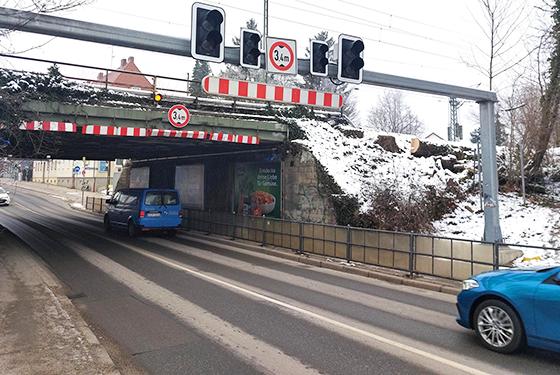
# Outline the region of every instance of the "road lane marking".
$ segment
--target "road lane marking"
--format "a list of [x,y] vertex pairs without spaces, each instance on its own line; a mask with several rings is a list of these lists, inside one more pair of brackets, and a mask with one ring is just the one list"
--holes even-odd
[[138,295],[172,314],[197,332],[215,342],[249,365],[266,374],[286,374],[319,375],[318,371],[301,362],[296,358],[286,354],[279,348],[269,344],[237,327],[182,297],[88,247],[83,245],[76,241],[64,239],[62,241],[72,248],[83,259],[128,288]]
[[338,321],[330,318],[285,302],[222,280],[184,266],[168,259],[143,250],[138,249],[126,246],[131,250],[173,268],[184,271],[215,284],[220,285],[225,287],[273,304],[323,322],[337,327],[369,338],[379,342],[434,361],[444,365],[472,375],[490,375],[490,373],[484,372],[459,363],[390,339],[384,337],[373,333]]
[[369,309],[373,309],[407,319],[412,320],[439,327],[447,330],[460,332],[465,331],[455,323],[455,315],[447,314],[421,307],[390,299],[381,295],[373,295],[325,282],[319,281],[257,265],[253,263],[236,259],[210,251],[167,240],[163,243],[152,238],[148,238],[144,241],[166,247],[203,261],[217,264],[227,267],[233,267],[249,274],[261,276],[283,283],[289,283],[314,293],[326,293],[335,298],[361,305]]

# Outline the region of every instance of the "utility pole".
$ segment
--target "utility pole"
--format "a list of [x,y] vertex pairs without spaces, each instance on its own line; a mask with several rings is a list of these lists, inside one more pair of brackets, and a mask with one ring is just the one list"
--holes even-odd
[[108,163],[107,167],[107,182],[106,191],[106,195],[109,195],[109,191],[111,179],[111,162],[110,160],[106,162]]
[[448,127],[448,141],[457,141],[463,139],[463,134],[462,127],[459,123],[458,118],[458,110],[463,103],[460,103],[456,98],[452,97],[449,101],[450,109],[450,119]]
[[268,35],[268,0],[264,0],[264,38],[265,42]]
[[524,170],[525,168],[524,153],[524,149],[523,140],[521,140],[519,144],[520,162],[521,183],[521,187],[523,199],[523,203],[525,206],[526,202],[525,183],[525,174]]
[[[265,53],[265,57],[266,55],[267,42],[268,32],[268,0],[264,0],[264,16],[263,31],[263,35],[262,44],[264,47]],[[263,71],[264,80],[267,84],[268,80],[268,74],[265,68]],[[266,65],[266,58],[264,58],[264,62]]]

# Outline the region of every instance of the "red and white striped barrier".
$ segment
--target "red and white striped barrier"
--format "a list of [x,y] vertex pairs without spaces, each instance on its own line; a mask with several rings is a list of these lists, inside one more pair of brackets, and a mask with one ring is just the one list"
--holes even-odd
[[75,123],[63,122],[39,121],[29,121],[20,125],[19,129],[23,130],[34,131],[39,131],[62,132],[69,132],[73,133],[77,132],[77,127]]
[[[85,135],[115,136],[130,137],[154,137],[185,138],[199,140],[207,140],[219,142],[225,142],[247,144],[260,144],[260,138],[256,136],[231,134],[219,132],[217,133],[210,133],[203,131],[190,130],[188,131],[163,129],[153,129],[129,127],[105,126],[101,125],[84,125],[81,132]],[[52,122],[44,122],[32,121],[21,125],[19,129],[26,130],[72,132],[77,132],[77,127],[75,123]]]
[[82,127],[82,134],[91,135],[123,136],[138,137],[143,137],[147,136],[147,130],[149,129],[143,128],[121,127],[112,126],[92,125],[86,125]]
[[226,142],[246,144],[253,144],[255,145],[260,144],[260,138],[255,136],[239,135],[229,134],[225,133],[218,132],[220,133],[210,133],[209,138],[211,141]]
[[187,138],[198,139],[202,140],[206,138],[207,132],[203,131],[181,131],[177,130],[157,129],[150,129],[150,136],[155,137],[162,137],[183,138]]
[[254,100],[268,101],[294,105],[301,105],[330,108],[335,109],[340,109],[343,104],[343,97],[339,94],[296,88],[285,87],[262,83],[237,80],[223,78],[210,76],[205,76],[202,81],[202,87],[205,92],[212,95],[226,96],[244,98]]
[[180,138],[201,139],[205,139],[207,133],[203,131],[182,131],[174,130],[152,129],[129,127],[103,126],[98,125],[85,125],[82,129],[82,133],[88,135],[101,135],[114,136],[137,137],[163,137]]

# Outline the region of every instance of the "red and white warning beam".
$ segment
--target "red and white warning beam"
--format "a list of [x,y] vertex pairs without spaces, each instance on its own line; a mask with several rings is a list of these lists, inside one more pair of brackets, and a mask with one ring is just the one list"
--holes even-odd
[[216,77],[210,76],[205,76],[202,81],[202,87],[205,92],[211,95],[225,96],[243,98],[253,100],[268,101],[293,105],[301,105],[336,109],[340,109],[343,104],[343,99],[340,94],[280,86],[262,83]]
[[166,137],[175,138],[206,139],[207,133],[203,131],[181,131],[175,130],[153,129],[129,127],[104,126],[100,125],[84,125],[82,128],[82,134],[91,135],[121,136],[128,137]]
[[113,136],[136,137],[157,137],[184,138],[202,140],[208,140],[220,142],[225,142],[247,144],[260,144],[260,140],[257,136],[229,134],[220,132],[218,133],[210,133],[203,131],[187,131],[163,129],[152,129],[128,127],[102,126],[100,125],[84,125],[82,128],[82,134],[91,135]]
[[229,134],[220,132],[218,133],[210,133],[208,139],[212,141],[223,142],[239,143],[244,144],[260,144],[260,139],[256,136],[241,135]]
[[69,132],[73,133],[77,132],[77,126],[75,123],[63,122],[41,121],[29,121],[21,124],[19,129],[23,130],[34,131],[64,132]]
[[[230,134],[221,132],[211,132],[192,130],[148,129],[146,128],[109,126],[97,125],[83,125],[80,132],[85,135],[111,136],[130,137],[160,137],[177,138],[201,140],[208,140],[218,142],[225,142],[256,145],[261,143],[259,136]],[[39,121],[30,121],[20,125],[20,130],[37,131],[68,132],[77,133],[77,125],[74,123]]]

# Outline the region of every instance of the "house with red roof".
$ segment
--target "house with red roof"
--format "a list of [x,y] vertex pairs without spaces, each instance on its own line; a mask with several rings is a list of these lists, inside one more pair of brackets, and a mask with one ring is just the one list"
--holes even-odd
[[153,90],[153,83],[148,80],[145,76],[137,74],[128,74],[125,72],[141,73],[141,72],[135,63],[133,55],[127,58],[129,59],[121,59],[121,63],[117,71],[109,72],[108,76],[101,72],[97,75],[97,80],[99,83],[103,83],[107,81],[109,85],[127,88],[146,90]]

